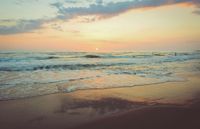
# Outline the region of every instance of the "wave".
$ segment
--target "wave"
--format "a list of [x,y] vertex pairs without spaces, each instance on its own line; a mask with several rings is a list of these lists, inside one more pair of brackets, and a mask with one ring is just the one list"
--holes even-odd
[[38,60],[47,60],[54,59],[58,59],[61,57],[53,56],[49,56],[47,57],[0,57],[0,62],[18,62],[23,61]]
[[66,52],[46,53],[22,53],[4,52],[0,52],[0,62],[14,62],[30,60],[46,60],[57,59],[76,58],[142,58],[161,57],[165,57],[172,56],[170,57],[177,56],[188,56],[196,54],[200,54],[197,52],[199,51],[191,53],[187,52],[177,53],[179,52],[156,52],[136,53],[132,52],[116,53],[87,53],[81,52],[83,53],[77,52]]
[[191,53],[187,52],[189,53],[185,52],[154,52],[140,53],[128,52],[126,53],[101,53],[91,54],[87,54],[83,56],[76,56],[80,58],[80,57],[91,58],[145,58],[160,57],[170,57],[183,56],[187,56],[199,54],[200,53],[194,53],[196,52]]
[[102,69],[103,67],[107,68],[105,67],[115,66],[119,66],[132,65],[135,63],[112,63],[114,64],[110,63],[112,64],[63,64],[47,65],[31,66],[14,67],[9,67],[3,66],[5,67],[0,67],[0,71],[11,71],[9,72],[14,71],[29,71],[46,70],[74,70],[91,69]]
[[[93,69],[101,69],[107,67],[116,66],[137,65],[141,65],[143,64],[148,65],[161,63],[185,61],[195,59],[200,59],[200,55],[197,51],[197,53],[96,53],[92,54],[86,53],[57,53],[54,55],[50,53],[46,54],[47,53],[43,54],[38,53],[34,55],[28,54],[30,55],[19,54],[17,55],[15,54],[11,56],[0,56],[0,71],[27,71],[48,70],[72,70]],[[71,60],[68,62],[69,58]],[[92,60],[89,59],[91,58]],[[99,60],[94,60],[97,59]]]

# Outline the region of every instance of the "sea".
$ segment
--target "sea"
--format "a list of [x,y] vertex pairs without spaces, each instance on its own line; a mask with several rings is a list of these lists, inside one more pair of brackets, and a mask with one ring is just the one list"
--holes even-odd
[[168,82],[187,81],[187,79],[179,76],[181,73],[188,72],[200,72],[200,51],[182,52],[119,52],[105,53],[83,52],[44,52],[0,51],[0,100],[5,100],[25,98],[56,93],[66,93],[73,92],[78,90],[101,89],[124,87],[145,86],[152,84],[164,83]]

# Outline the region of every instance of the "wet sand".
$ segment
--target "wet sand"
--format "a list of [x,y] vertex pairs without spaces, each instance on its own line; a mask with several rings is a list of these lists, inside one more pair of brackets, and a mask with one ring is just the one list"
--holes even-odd
[[130,111],[121,115],[114,116],[99,120],[79,126],[72,129],[124,129],[122,128],[131,129],[199,129],[200,127],[200,121],[199,123],[200,117],[200,102],[191,105],[188,107],[172,106],[174,105],[168,106],[161,106],[144,108],[139,110],[134,111]]
[[200,128],[199,118],[200,120],[200,78],[199,74],[189,73],[180,76],[187,78],[187,81],[181,82],[170,82],[166,83],[143,86],[108,89],[86,90],[78,91],[70,93],[61,93],[16,100],[0,101],[0,128],[3,129],[67,129],[71,128],[78,129],[120,129],[124,128],[131,129],[134,127],[134,129],[152,128],[173,129],[193,129]]

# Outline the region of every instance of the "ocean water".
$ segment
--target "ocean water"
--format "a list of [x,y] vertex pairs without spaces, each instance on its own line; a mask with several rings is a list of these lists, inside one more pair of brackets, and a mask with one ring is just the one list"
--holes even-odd
[[172,81],[185,81],[185,79],[177,76],[178,73],[185,72],[196,72],[200,71],[200,51],[188,52],[125,52],[103,53],[70,52],[8,52],[2,51],[0,54],[0,100],[15,99],[35,96],[55,93],[64,92],[72,92],[77,90],[101,88],[129,87],[136,86],[141,86],[151,84],[162,83]]

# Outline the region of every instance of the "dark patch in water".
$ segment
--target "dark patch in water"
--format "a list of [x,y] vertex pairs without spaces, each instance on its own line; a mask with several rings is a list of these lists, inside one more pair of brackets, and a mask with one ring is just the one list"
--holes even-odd
[[54,111],[54,113],[68,113],[68,111],[73,110],[87,108],[91,108],[95,110],[100,114],[104,114],[108,112],[112,112],[121,110],[125,110],[133,108],[142,107],[140,106],[145,106],[149,103],[139,102],[133,102],[128,100],[117,98],[103,98],[99,100],[74,100],[74,102],[73,103],[69,103],[67,100],[63,100],[60,108]]
[[86,55],[83,57],[88,58],[101,58],[101,56],[95,55]]
[[60,57],[51,56],[46,59],[56,59]]

